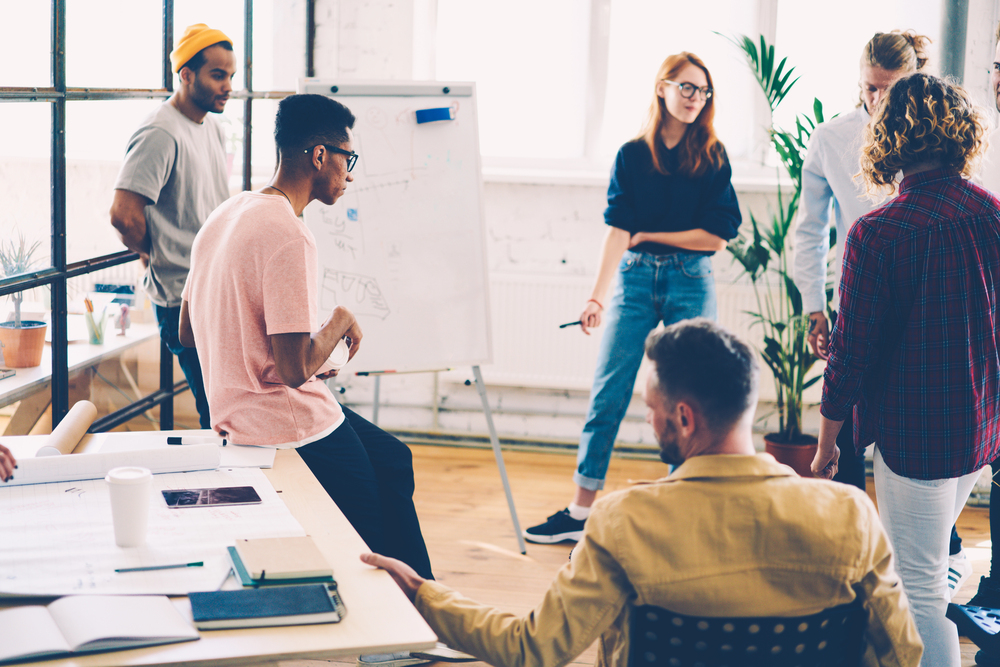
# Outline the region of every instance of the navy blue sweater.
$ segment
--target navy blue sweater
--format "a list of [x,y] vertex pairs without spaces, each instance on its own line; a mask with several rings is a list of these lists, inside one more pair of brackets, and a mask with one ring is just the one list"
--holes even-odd
[[[727,157],[723,153],[723,165],[717,170],[710,169],[697,179],[676,174],[679,155],[679,148],[669,149],[659,143],[661,163],[672,175],[665,175],[654,169],[648,146],[641,138],[624,144],[618,152],[612,172],[608,192],[608,205],[604,215],[606,223],[634,234],[638,232],[674,232],[695,229],[703,229],[727,241],[735,237],[742,218],[731,182],[731,168]],[[632,250],[657,254],[667,254],[681,250],[672,246],[649,242],[644,242]]]

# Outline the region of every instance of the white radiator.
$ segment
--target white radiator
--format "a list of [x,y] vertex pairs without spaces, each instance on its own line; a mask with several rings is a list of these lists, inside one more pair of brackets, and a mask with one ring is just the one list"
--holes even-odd
[[541,274],[492,274],[490,278],[490,297],[494,363],[482,368],[486,383],[510,386],[573,389],[589,389],[593,376],[601,330],[587,336],[582,334],[578,325],[560,330],[559,325],[577,320],[591,289],[592,278],[555,276]]
[[[590,293],[593,278],[589,276],[572,277],[537,274],[495,274],[490,277],[494,363],[482,368],[486,383],[497,385],[561,389],[589,389],[593,379],[598,347],[604,328],[600,327],[589,336],[583,335],[578,325],[561,330],[558,325],[576,320]],[[741,284],[717,284],[719,322],[756,346],[762,344],[762,334],[745,311],[757,309],[752,287]],[[768,369],[761,368],[761,400],[774,400],[773,384]],[[810,401],[819,400],[818,384],[805,397]],[[645,377],[644,371],[640,371],[637,381],[637,393]]]

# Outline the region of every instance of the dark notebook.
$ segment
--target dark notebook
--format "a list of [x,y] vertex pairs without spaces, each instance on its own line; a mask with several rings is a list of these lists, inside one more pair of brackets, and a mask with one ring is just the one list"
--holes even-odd
[[189,597],[196,627],[203,630],[216,629],[330,623],[339,622],[347,611],[338,595],[336,582],[324,584],[312,584],[229,591],[199,592],[190,593]]

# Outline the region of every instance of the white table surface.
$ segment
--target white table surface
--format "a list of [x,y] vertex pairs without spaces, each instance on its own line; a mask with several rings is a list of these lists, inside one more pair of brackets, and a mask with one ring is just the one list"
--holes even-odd
[[[199,641],[122,651],[77,656],[29,664],[89,667],[131,665],[248,665],[298,659],[318,659],[433,647],[437,637],[386,572],[371,568],[360,561],[359,555],[368,551],[367,547],[294,450],[282,450],[277,452],[273,469],[263,471],[291,512],[316,543],[332,566],[348,613],[343,621],[333,624],[230,630],[202,631]],[[3,442],[18,456],[31,456],[45,440],[38,436],[3,437]],[[87,435],[78,450],[94,451],[86,445],[100,436]],[[175,431],[163,435],[198,435],[199,431]],[[179,606],[190,614],[185,598],[179,598]]]

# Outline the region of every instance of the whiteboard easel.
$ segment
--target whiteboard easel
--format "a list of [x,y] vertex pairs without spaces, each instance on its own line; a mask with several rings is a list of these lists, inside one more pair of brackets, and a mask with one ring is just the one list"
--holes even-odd
[[475,83],[409,82],[341,82],[310,78],[300,80],[299,92],[321,94],[336,99],[354,112],[353,147],[360,156],[344,195],[331,207],[315,201],[305,209],[305,220],[316,239],[320,261],[318,294],[321,313],[341,304],[354,312],[365,335],[362,350],[351,362],[350,372],[375,375],[374,422],[378,414],[379,375],[386,372],[423,372],[437,368],[472,366],[521,553],[526,552],[479,366],[493,360]]

